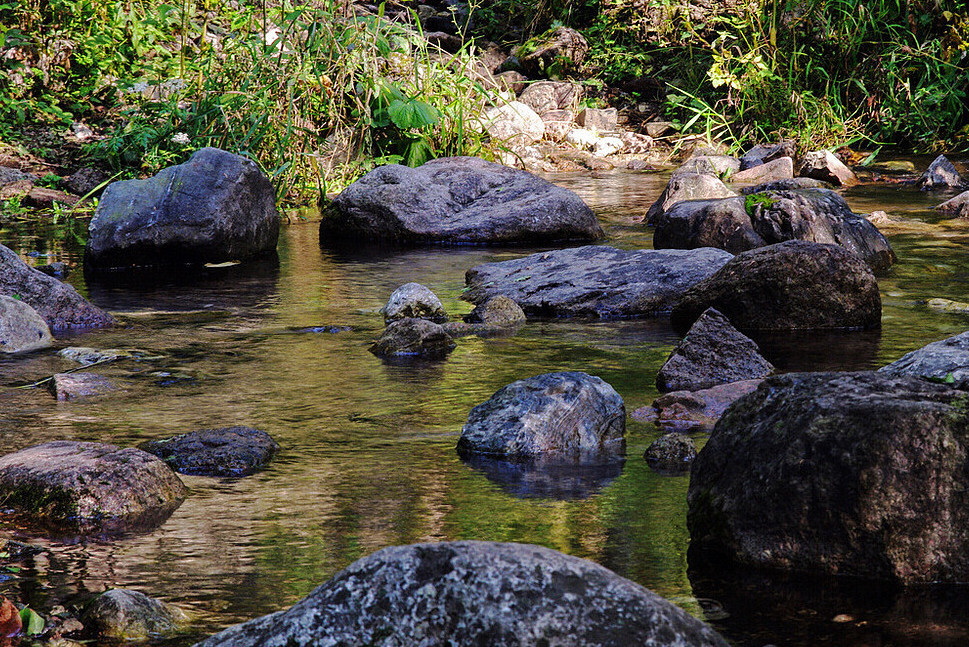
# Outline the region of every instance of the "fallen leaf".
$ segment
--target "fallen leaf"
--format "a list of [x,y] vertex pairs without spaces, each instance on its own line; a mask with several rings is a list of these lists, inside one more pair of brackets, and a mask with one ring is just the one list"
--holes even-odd
[[0,603],[0,636],[7,637],[18,635],[21,631],[22,627],[22,623],[19,611],[14,604],[4,597]]

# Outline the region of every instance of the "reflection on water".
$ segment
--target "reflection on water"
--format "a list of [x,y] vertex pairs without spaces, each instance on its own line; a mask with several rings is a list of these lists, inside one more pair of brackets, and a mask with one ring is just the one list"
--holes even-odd
[[620,476],[624,461],[621,456],[570,461],[554,458],[539,458],[526,461],[512,461],[484,455],[473,455],[463,459],[466,464],[481,472],[491,481],[497,484],[506,492],[518,498],[542,498],[562,500],[584,499],[598,493],[606,486]]
[[[466,269],[480,263],[512,258],[538,250],[468,247],[352,252],[320,248],[315,222],[284,227],[277,265],[215,269],[192,276],[166,276],[164,282],[85,281],[82,271],[68,279],[97,304],[120,314],[125,326],[58,340],[58,346],[79,345],[140,351],[140,356],[97,367],[120,388],[113,394],[83,402],[57,402],[43,390],[9,388],[74,366],[50,351],[0,360],[0,446],[1,453],[60,438],[129,445],[199,429],[243,424],[268,431],[283,447],[267,470],[242,479],[183,477],[191,494],[157,531],[110,540],[52,538],[7,525],[5,532],[48,549],[0,585],[0,591],[45,612],[58,603],[76,604],[108,587],[131,587],[194,609],[199,620],[192,633],[168,642],[181,646],[221,627],[288,606],[354,560],[388,545],[450,539],[479,539],[537,543],[594,560],[653,589],[695,613],[704,613],[700,597],[715,598],[731,616],[715,624],[738,644],[758,647],[769,641],[759,626],[781,627],[768,639],[778,645],[876,645],[851,623],[806,626],[794,622],[809,608],[826,617],[825,589],[800,586],[796,603],[767,586],[692,584],[687,576],[686,476],[666,477],[650,471],[641,454],[658,433],[651,425],[629,421],[626,461],[586,473],[529,472],[461,462],[453,448],[470,409],[510,382],[546,372],[577,370],[600,376],[616,388],[631,411],[655,399],[655,374],[678,339],[665,320],[533,322],[509,337],[464,337],[445,361],[396,365],[382,362],[366,350],[384,328],[378,310],[397,286],[415,280],[434,290],[454,318],[472,308],[460,299]],[[853,188],[846,196],[858,212],[880,209],[926,226],[890,236],[901,262],[880,280],[884,307],[882,331],[774,336],[761,339],[767,357],[784,370],[852,370],[880,366],[915,348],[969,328],[969,317],[930,311],[919,303],[933,296],[969,302],[968,228],[961,222],[942,222],[930,209],[935,200],[906,186]],[[617,172],[598,177],[565,174],[552,179],[579,192],[598,212],[612,244],[626,248],[650,247],[652,233],[639,221],[665,185],[666,175]],[[29,259],[38,265],[53,260],[80,262],[77,241],[19,227],[0,231],[0,242],[42,254]],[[893,602],[868,615],[865,598],[845,593],[833,607],[898,632],[909,631],[915,616]],[[922,631],[920,645],[949,645],[945,638]],[[945,612],[945,603],[929,599],[925,618]],[[947,631],[965,631],[969,621],[940,621]],[[763,614],[757,623],[744,608]]]

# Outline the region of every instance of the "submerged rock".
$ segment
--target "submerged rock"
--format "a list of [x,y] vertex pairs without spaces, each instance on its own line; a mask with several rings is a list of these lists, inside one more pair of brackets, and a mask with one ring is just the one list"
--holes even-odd
[[252,160],[214,148],[204,148],[195,152],[187,162],[164,169],[152,178],[111,183],[105,190],[89,228],[89,236],[85,252],[85,270],[140,266],[196,265],[244,260],[275,251],[279,232],[279,215],[276,209],[274,187]]
[[116,322],[112,316],[89,303],[71,286],[30,267],[14,252],[8,248],[0,245],[0,294],[15,298],[30,306],[41,315],[53,331],[77,328],[97,328],[113,326]]
[[0,353],[11,354],[26,352],[46,348],[52,345],[53,339],[49,328],[45,320],[30,306],[20,300],[5,296],[0,294]]
[[166,439],[146,442],[140,447],[145,451],[160,458],[176,471],[185,474],[205,476],[237,477],[249,475],[267,465],[280,449],[279,445],[267,432],[243,426],[235,426],[226,428],[203,430],[183,434]]
[[654,316],[669,311],[685,290],[713,274],[732,257],[725,250],[703,249],[689,251],[671,250],[643,250],[625,251],[605,246],[587,246],[534,254],[514,260],[479,265],[466,272],[467,291],[460,297],[477,305],[500,293],[515,301],[531,317],[593,316],[603,318],[630,317],[644,315]]
[[644,454],[644,458],[651,468],[661,472],[682,473],[688,471],[697,454],[696,443],[690,437],[678,432],[670,432],[661,436],[650,444]]
[[455,346],[452,338],[441,325],[422,319],[407,318],[390,323],[381,336],[370,348],[370,352],[380,357],[419,356],[438,358],[447,355]]
[[157,524],[165,519],[180,505],[186,494],[185,487],[174,472],[163,461],[141,450],[98,443],[66,441],[55,441],[32,447],[0,457],[0,499],[4,500],[4,505],[25,515],[32,521],[74,526],[105,526],[116,530]]
[[735,329],[728,319],[714,308],[709,308],[702,314],[675,348],[659,371],[656,380],[657,389],[662,392],[687,390],[694,391],[732,382],[765,377],[774,371],[774,366],[762,356],[756,343]]
[[939,155],[930,165],[917,182],[918,187],[924,191],[928,190],[960,188],[964,186],[964,182],[952,162],[943,155]]
[[577,195],[529,173],[471,157],[453,157],[434,160],[417,168],[389,165],[375,169],[353,184],[335,198],[332,210],[321,220],[320,231],[321,242],[348,240],[369,240],[408,244],[515,243],[572,240],[595,240],[604,234],[593,212]]
[[425,319],[440,323],[448,320],[448,316],[440,300],[430,289],[416,282],[410,282],[401,286],[394,291],[386,304],[379,310],[384,316],[386,323],[406,318],[414,318]]
[[479,454],[472,454],[462,457],[462,462],[485,475],[487,479],[512,496],[525,499],[579,500],[588,498],[599,493],[622,474],[625,458],[620,455],[609,454],[596,456],[575,457],[556,455],[543,455],[527,459],[498,457]]
[[290,609],[232,627],[200,643],[197,647],[322,647],[326,645],[485,645],[492,647],[535,647],[566,644],[576,647],[635,645],[675,645],[685,647],[726,647],[726,643],[713,629],[646,589],[594,563],[542,547],[523,544],[460,541],[390,547],[355,562]]
[[943,383],[962,390],[969,390],[969,331],[943,340],[934,342],[914,351],[878,370],[889,375],[909,375],[926,379],[930,381]]
[[879,328],[881,320],[881,302],[877,283],[869,265],[842,247],[803,241],[788,241],[738,254],[714,275],[686,291],[672,312],[671,322],[677,331],[684,333],[708,307],[713,307],[725,315],[735,327],[742,331],[775,330],[865,329]]
[[141,592],[125,589],[112,589],[100,595],[87,606],[82,616],[85,630],[94,636],[119,641],[141,641],[175,633],[188,624],[189,618],[187,614],[177,607],[149,597]]
[[53,376],[49,384],[49,391],[59,401],[67,401],[87,398],[105,394],[118,389],[108,378],[101,375],[90,373],[60,373]]
[[743,563],[804,572],[851,575],[908,582],[969,582],[969,413],[964,392],[912,378],[865,372],[790,374],[768,378],[755,392],[737,401],[722,417],[693,465],[688,495],[691,544]]
[[599,378],[580,372],[562,372],[545,374],[511,383],[498,391],[487,401],[471,410],[457,445],[458,453],[463,456],[478,454],[515,458],[527,458],[548,454],[579,456],[619,455],[625,447],[625,410],[622,398],[611,386]]

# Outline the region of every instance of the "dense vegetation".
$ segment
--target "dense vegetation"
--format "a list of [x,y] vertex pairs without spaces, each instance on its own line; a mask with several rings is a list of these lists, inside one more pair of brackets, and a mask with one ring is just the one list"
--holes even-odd
[[[474,37],[455,55],[428,46],[417,29],[351,11],[348,0],[225,2],[221,0],[0,0],[0,139],[16,141],[30,124],[66,127],[76,120],[103,124],[108,137],[87,148],[86,153],[118,169],[146,173],[178,160],[201,146],[212,145],[252,155],[277,182],[282,200],[294,202],[345,183],[373,164],[396,160],[415,165],[433,156],[490,153],[476,116],[493,97],[473,75]],[[610,99],[658,101],[661,116],[677,121],[684,131],[702,132],[736,147],[781,136],[794,138],[803,148],[842,145],[864,140],[868,147],[888,144],[923,150],[965,148],[968,142],[969,8],[963,0],[727,0],[720,2],[669,0],[472,0],[466,34],[514,47],[551,27],[566,24],[582,31],[593,49],[578,77],[592,88],[615,87]]]

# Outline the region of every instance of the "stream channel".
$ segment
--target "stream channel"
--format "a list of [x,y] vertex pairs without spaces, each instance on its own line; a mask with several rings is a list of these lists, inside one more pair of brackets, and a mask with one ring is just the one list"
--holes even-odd
[[[0,454],[61,438],[129,445],[200,429],[244,424],[270,432],[283,448],[269,468],[241,480],[182,476],[191,494],[164,524],[150,532],[116,537],[49,536],[18,527],[0,514],[0,534],[48,549],[1,576],[0,592],[45,614],[57,603],[72,607],[110,587],[128,587],[188,608],[196,619],[189,633],[156,644],[186,646],[223,627],[290,606],[351,562],[385,546],[426,541],[469,539],[535,543],[596,561],[706,619],[735,644],[819,647],[953,646],[969,644],[969,587],[894,589],[887,585],[731,570],[696,573],[687,564],[686,476],[662,476],[650,470],[641,455],[659,433],[652,425],[629,419],[627,460],[621,470],[548,475],[482,469],[462,463],[454,447],[469,410],[511,381],[546,372],[575,369],[602,377],[623,396],[628,413],[654,400],[656,373],[678,339],[665,319],[529,322],[511,337],[462,337],[446,361],[385,363],[366,350],[384,327],[378,310],[397,286],[415,280],[436,292],[453,318],[472,309],[460,299],[466,269],[480,263],[512,258],[539,250],[473,247],[348,252],[320,249],[317,223],[311,219],[282,226],[278,264],[201,270],[152,282],[86,283],[80,267],[84,248],[68,228],[16,223],[4,225],[0,240],[36,265],[58,260],[78,265],[68,280],[95,304],[120,316],[123,327],[57,338],[56,348],[74,345],[141,351],[148,360],[123,360],[96,368],[122,388],[89,401],[57,402],[44,390],[11,388],[76,366],[48,350],[0,361]],[[922,194],[910,185],[868,183],[844,193],[856,213],[884,210],[905,223],[886,230],[900,263],[879,280],[883,302],[881,331],[786,335],[758,338],[766,357],[782,371],[875,369],[924,344],[969,330],[969,314],[937,312],[924,305],[930,297],[969,301],[969,221],[943,219],[931,208],[953,194]],[[651,248],[652,232],[639,221],[665,185],[669,175],[617,171],[595,175],[557,174],[548,178],[577,192],[596,211],[608,235],[605,243],[624,248]]]

